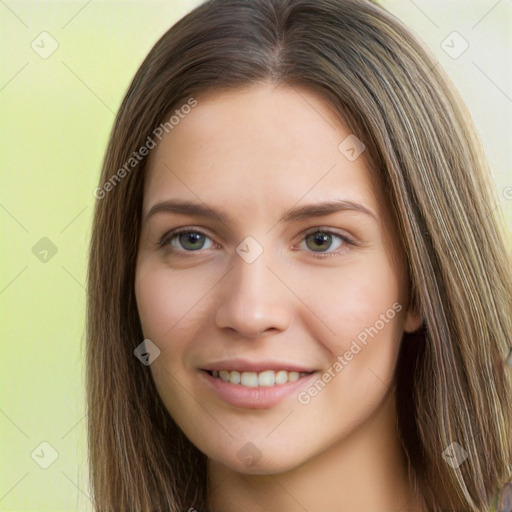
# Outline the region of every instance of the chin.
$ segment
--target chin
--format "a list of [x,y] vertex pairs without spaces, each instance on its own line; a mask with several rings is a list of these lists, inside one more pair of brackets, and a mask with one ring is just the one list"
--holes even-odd
[[241,460],[237,457],[226,457],[211,459],[214,463],[221,464],[234,472],[249,475],[257,475],[280,474],[294,469],[301,465],[301,461],[283,458],[284,454],[274,452],[271,457],[265,457],[263,454],[260,459],[254,460]]
[[303,440],[299,439],[295,440],[291,439],[286,440],[277,436],[274,440],[264,439],[268,432],[261,436],[247,436],[234,439],[230,438],[228,442],[220,443],[212,443],[212,439],[206,440],[203,446],[196,445],[208,458],[213,464],[220,464],[235,472],[250,475],[261,475],[285,473],[300,466],[315,454],[306,452]]

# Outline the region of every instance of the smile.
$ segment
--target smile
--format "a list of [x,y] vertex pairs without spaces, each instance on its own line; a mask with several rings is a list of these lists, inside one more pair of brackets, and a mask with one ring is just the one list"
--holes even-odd
[[200,381],[202,381],[208,390],[224,402],[236,407],[247,409],[267,409],[275,406],[288,397],[296,396],[300,390],[310,385],[313,380],[317,378],[317,372],[302,372],[282,370],[245,371],[211,370],[204,369],[199,372]]
[[310,375],[310,372],[301,372],[282,370],[277,371],[271,370],[266,370],[258,373],[249,371],[240,372],[235,370],[224,370],[216,371],[207,372],[214,378],[219,379],[224,382],[253,388],[256,387],[270,387],[296,381],[303,377]]

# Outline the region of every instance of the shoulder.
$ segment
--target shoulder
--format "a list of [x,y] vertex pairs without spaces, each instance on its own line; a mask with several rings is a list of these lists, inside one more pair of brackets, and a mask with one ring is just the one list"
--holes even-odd
[[498,493],[493,501],[493,505],[490,512],[512,512],[512,480],[504,485]]

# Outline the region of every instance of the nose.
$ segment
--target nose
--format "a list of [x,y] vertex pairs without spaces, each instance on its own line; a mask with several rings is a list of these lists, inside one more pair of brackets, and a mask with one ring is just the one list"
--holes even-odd
[[268,268],[262,256],[252,263],[248,263],[241,258],[235,255],[234,267],[219,284],[222,288],[218,298],[218,305],[215,316],[216,325],[220,328],[230,330],[246,338],[256,338],[272,332],[276,333],[286,331],[292,323],[293,317],[293,312],[290,292],[276,274]]

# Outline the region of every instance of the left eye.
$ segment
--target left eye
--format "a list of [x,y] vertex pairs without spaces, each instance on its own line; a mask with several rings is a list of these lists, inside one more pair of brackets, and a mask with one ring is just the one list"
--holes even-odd
[[320,230],[308,233],[304,238],[303,242],[307,248],[313,252],[320,253],[326,253],[333,252],[345,243],[350,243],[348,238],[332,232]]

